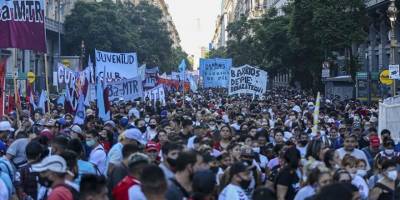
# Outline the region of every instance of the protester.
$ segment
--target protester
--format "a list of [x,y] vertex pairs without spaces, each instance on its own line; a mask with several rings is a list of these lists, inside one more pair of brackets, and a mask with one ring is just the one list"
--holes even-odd
[[[377,130],[378,114],[377,105],[363,105],[357,100],[344,100],[322,97],[320,104],[316,104],[315,94],[287,88],[273,88],[261,96],[227,96],[223,89],[199,89],[197,93],[165,90],[165,102],[146,98],[142,101],[135,99],[118,99],[106,106],[112,112],[108,119],[103,120],[96,102],[86,103],[83,123],[77,124],[71,108],[63,108],[60,103],[51,101],[50,108],[32,109],[32,116],[28,110],[17,110],[4,117],[0,124],[0,198],[25,200],[38,199],[149,199],[186,199],[190,200],[235,199],[271,199],[288,200],[337,199],[339,194],[341,199],[398,199],[399,184],[397,167],[400,160],[397,151],[399,145],[391,131],[383,130],[379,138]],[[68,107],[74,103],[67,102],[63,105]],[[314,115],[318,107],[320,116]],[[17,112],[21,117],[18,123]]]

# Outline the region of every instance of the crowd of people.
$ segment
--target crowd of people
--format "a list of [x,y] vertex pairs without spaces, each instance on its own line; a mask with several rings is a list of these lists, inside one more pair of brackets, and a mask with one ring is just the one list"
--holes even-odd
[[[86,108],[84,125],[74,124],[74,115],[66,113],[63,104],[52,103],[48,113],[38,110],[33,111],[21,109],[6,115],[0,123],[0,200],[14,199],[27,200],[103,200],[107,199],[124,200],[214,200],[294,200],[392,200],[399,199],[400,144],[396,144],[388,130],[378,131],[378,109],[376,105],[365,105],[358,101],[322,98],[318,115],[314,115],[316,95],[286,88],[277,88],[267,92],[265,96],[257,98],[243,95],[230,97],[220,90],[204,90],[197,93],[170,92],[163,106],[160,102],[121,100],[114,101],[111,106],[112,119],[104,122],[98,118],[95,102]],[[314,116],[318,116],[318,124],[314,123]]]

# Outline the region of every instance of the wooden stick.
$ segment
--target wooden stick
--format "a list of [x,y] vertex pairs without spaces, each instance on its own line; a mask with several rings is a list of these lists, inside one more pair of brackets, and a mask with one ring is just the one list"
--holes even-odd
[[[47,53],[44,54],[45,66],[45,71],[46,87],[46,92],[47,100],[48,112],[50,115],[50,102],[49,93],[50,95],[49,88],[48,73],[48,66],[47,57]],[[43,109],[45,109],[44,107]],[[44,111],[45,113],[45,110]]]

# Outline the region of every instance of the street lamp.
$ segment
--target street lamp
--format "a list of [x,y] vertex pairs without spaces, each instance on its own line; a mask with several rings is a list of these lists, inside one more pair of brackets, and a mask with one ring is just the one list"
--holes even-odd
[[[390,0],[390,4],[387,11],[387,15],[390,21],[391,29],[390,48],[390,64],[392,65],[396,64],[396,59],[395,61],[397,42],[395,32],[397,18],[398,10],[396,7],[395,2],[395,0]],[[396,94],[396,80],[393,80],[392,91],[394,97]]]

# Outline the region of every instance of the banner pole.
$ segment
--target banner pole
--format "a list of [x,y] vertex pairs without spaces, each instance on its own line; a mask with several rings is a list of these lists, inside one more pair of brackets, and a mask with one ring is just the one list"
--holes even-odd
[[[49,93],[50,95],[49,88],[48,73],[48,66],[47,57],[47,53],[44,54],[45,67],[45,71],[46,87],[46,92],[47,100],[48,112],[50,115],[50,102]],[[44,111],[45,113],[45,110]]]
[[[15,70],[13,74],[14,96],[14,101],[16,106],[15,109],[16,107],[17,125],[19,129],[19,127],[20,122],[19,119],[20,119],[19,116],[19,111],[18,107],[21,106],[17,104],[17,86],[16,75],[18,71],[17,58],[17,48],[15,48],[14,51],[14,56],[13,54],[14,62],[14,70]],[[10,105],[10,102],[9,103]]]

